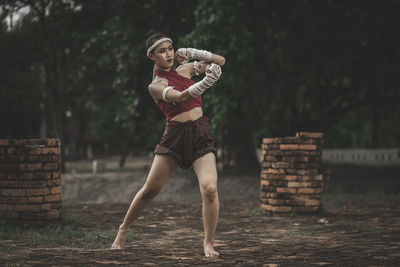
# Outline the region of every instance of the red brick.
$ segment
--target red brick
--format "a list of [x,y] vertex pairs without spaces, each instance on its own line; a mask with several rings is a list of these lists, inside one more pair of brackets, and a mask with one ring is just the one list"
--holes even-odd
[[15,204],[14,209],[17,211],[40,211],[41,209],[41,205],[43,204]]
[[270,185],[270,181],[266,180],[261,180],[261,185],[268,186]]
[[17,166],[19,165],[15,164],[7,163],[9,164],[0,164],[0,171],[3,172],[11,171],[15,171],[17,170]]
[[277,198],[277,193],[269,192],[262,192],[261,190],[260,194],[260,198],[262,199]]
[[61,201],[59,202],[53,202],[49,204],[51,204],[51,208],[53,209],[57,209],[62,207],[62,202]]
[[317,175],[319,171],[316,169],[300,169],[296,171],[296,174],[301,175]]
[[28,181],[23,181],[22,183],[22,187],[25,188],[42,188],[47,187],[48,183],[48,181],[46,180],[32,180]]
[[287,168],[289,167],[289,163],[287,162],[275,162],[271,164],[272,168]]
[[269,162],[262,162],[261,165],[263,168],[267,168],[271,167],[271,163]]
[[266,171],[266,173],[271,174],[284,174],[285,172],[285,170],[283,169],[276,169],[268,168]]
[[298,192],[296,190],[296,188],[279,187],[278,187],[276,188],[276,192],[281,193],[294,193]]
[[286,157],[286,156],[282,158],[282,161],[290,163],[292,162],[296,162],[298,161],[298,157]]
[[14,205],[10,204],[0,204],[0,211],[13,211],[14,209]]
[[302,194],[298,193],[293,195],[293,199],[299,199],[303,200],[310,199],[319,199],[319,200],[321,199],[321,195],[319,194]]
[[283,180],[271,180],[270,183],[271,185],[281,187],[287,187],[287,181]]
[[16,170],[23,171],[38,171],[42,170],[42,163],[22,163],[24,164],[19,164],[17,168],[19,168]]
[[53,173],[51,172],[14,172],[8,174],[8,179],[13,180],[17,179],[28,180],[32,179],[37,180],[42,180],[51,179]]
[[269,155],[278,157],[283,155],[284,153],[284,151],[278,150],[268,150],[267,153]]
[[292,207],[288,206],[272,206],[272,212],[290,212],[292,211]]
[[59,186],[55,187],[51,187],[50,190],[50,194],[57,194],[62,192],[61,187],[62,186]]
[[57,147],[45,147],[47,148],[42,148],[41,153],[42,154],[58,154],[56,155],[60,154],[60,149]]
[[51,162],[58,162],[58,157],[53,155],[29,155],[31,156],[27,156],[26,161],[33,162],[40,162],[44,163]]
[[292,175],[296,175],[297,174],[297,170],[295,169],[286,169],[286,173]]
[[285,201],[284,199],[284,204],[290,205],[293,206],[304,206],[305,202],[305,200],[297,199],[286,199]]
[[298,162],[294,163],[294,168],[301,169],[317,169],[319,166],[319,164],[314,162],[300,163],[302,162]]
[[269,144],[278,143],[280,142],[280,138],[263,138],[263,144]]
[[54,171],[56,172],[51,172],[51,177],[54,178],[60,178],[60,171]]
[[285,175],[283,178],[284,180],[289,181],[295,181],[297,180],[299,176],[293,175]]
[[323,181],[323,175],[321,174],[317,175],[315,175],[313,176],[313,180]]
[[19,217],[19,212],[13,211],[0,211],[0,218],[12,218],[14,219]]
[[53,195],[49,195],[42,197],[44,198],[44,202],[57,202],[62,200],[62,195],[60,194],[55,194]]
[[12,181],[4,180],[0,180],[0,188],[21,188],[21,182],[19,181]]
[[276,192],[276,186],[263,186],[265,187],[261,187],[261,190],[264,192]]
[[45,203],[41,205],[41,210],[46,211],[47,211],[51,210],[51,204],[49,203]]
[[261,204],[260,205],[261,207],[268,211],[272,211],[272,206],[271,205]]
[[5,196],[25,196],[26,194],[26,190],[24,189],[2,189],[1,192],[2,195]]
[[26,195],[31,196],[40,195],[44,196],[42,195],[48,195],[49,193],[49,188],[37,188],[33,189],[26,189]]
[[7,139],[0,139],[0,146],[8,146],[9,142]]
[[298,150],[299,146],[298,144],[281,144],[280,147],[281,150]]
[[272,161],[278,161],[277,157],[276,156],[272,156],[268,155],[269,156],[265,156],[265,161],[272,162],[270,161],[274,162]]
[[292,187],[301,188],[299,187],[305,188],[312,187],[316,187],[317,184],[310,182],[289,182],[288,185],[288,187]]
[[282,199],[271,199],[271,198],[267,200],[268,202],[268,204],[273,205],[282,205],[284,204],[284,200]]
[[51,146],[59,146],[59,140],[55,138],[47,138],[45,139],[47,146],[53,147]]
[[317,146],[315,145],[310,145],[306,144],[302,145],[303,144],[299,145],[299,150],[316,150],[317,148]]
[[297,192],[301,194],[318,194],[322,192],[322,189],[320,188],[297,188]]
[[309,200],[305,200],[305,206],[319,206],[320,204],[320,200],[310,199]]
[[32,197],[14,197],[6,196],[8,197],[3,196],[1,197],[0,198],[0,202],[5,203],[23,204],[30,203],[41,203],[43,202],[43,198],[42,196]]
[[61,217],[60,216],[60,211],[56,209],[51,209],[51,210],[47,212],[46,217],[48,219],[52,219]]
[[59,169],[59,167],[58,163],[45,163],[43,166],[43,170],[48,171],[55,171]]
[[[28,154],[31,155],[37,155],[41,154],[42,150],[42,148],[38,147],[34,147],[32,148],[31,148],[28,150],[27,151]],[[22,153],[21,151],[20,153]]]
[[302,137],[317,138],[321,138],[323,137],[323,133],[321,132],[297,132],[296,135],[296,137]]
[[47,184],[49,187],[53,187],[61,185],[61,179],[49,179],[48,181],[47,179]]

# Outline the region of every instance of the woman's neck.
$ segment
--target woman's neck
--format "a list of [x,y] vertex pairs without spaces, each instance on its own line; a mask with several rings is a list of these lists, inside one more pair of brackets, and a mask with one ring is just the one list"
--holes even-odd
[[172,67],[163,68],[158,66],[157,65],[156,69],[168,72],[170,72],[170,71]]

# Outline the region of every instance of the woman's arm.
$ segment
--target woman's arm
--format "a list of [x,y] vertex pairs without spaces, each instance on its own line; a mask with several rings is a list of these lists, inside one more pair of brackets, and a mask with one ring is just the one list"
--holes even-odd
[[[177,61],[181,64],[176,70],[182,75],[191,78],[195,75],[199,75],[204,73],[206,68],[212,63],[214,63],[220,66],[224,65],[226,61],[224,57],[220,55],[212,53],[208,51],[204,50],[200,50],[192,48],[179,48],[176,53],[176,57]],[[200,59],[200,61],[185,63],[192,59]]]
[[[172,102],[177,103],[184,102],[188,100],[192,99],[192,97],[187,89],[181,92],[177,90],[171,89],[170,89],[165,92],[164,91],[168,86],[162,83],[155,81],[148,86],[149,91],[151,95],[157,102],[161,100],[167,100],[168,102]],[[165,93],[164,98],[166,99],[163,99],[163,92]]]
[[[214,63],[220,66],[224,65],[226,61],[224,57],[220,55],[209,52],[205,50],[200,50],[192,48],[179,48],[176,53],[176,57],[177,61],[181,64],[185,64],[186,63],[190,60],[192,59],[196,59],[201,60],[208,63]],[[205,51],[203,52],[198,52],[200,51]]]
[[149,91],[156,103],[157,103],[161,100],[168,102],[180,103],[191,99],[203,94],[205,90],[212,86],[219,78],[221,74],[221,69],[219,65],[213,63],[208,67],[206,69],[206,74],[204,78],[200,81],[192,85],[183,91],[174,90],[174,88],[168,85],[168,81],[164,78],[156,78],[148,87]]

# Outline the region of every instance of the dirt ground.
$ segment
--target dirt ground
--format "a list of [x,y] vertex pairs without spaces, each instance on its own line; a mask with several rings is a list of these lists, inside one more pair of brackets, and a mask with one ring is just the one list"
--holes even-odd
[[[380,168],[343,165],[323,165],[324,180],[323,210],[316,214],[266,214],[259,206],[258,197],[259,181],[255,174],[241,175],[226,172],[220,175],[219,189],[220,193],[220,217],[216,235],[216,248],[222,255],[216,259],[204,258],[202,248],[203,229],[201,213],[202,205],[195,178],[188,172],[178,172],[169,180],[170,185],[145,210],[140,218],[134,223],[132,233],[128,238],[125,249],[118,251],[108,250],[117,232],[117,228],[129,206],[130,199],[143,180],[143,172],[115,173],[108,178],[105,173],[97,180],[91,176],[77,178],[67,177],[63,181],[63,196],[66,200],[62,209],[64,224],[68,218],[69,233],[63,236],[63,240],[49,239],[42,241],[34,236],[44,229],[60,229],[60,222],[54,222],[44,226],[25,225],[22,229],[2,227],[3,234],[0,247],[0,266],[190,266],[194,265],[221,266],[373,266],[395,266],[400,264],[400,212],[399,167]],[[21,235],[5,238],[5,231],[20,231]],[[123,192],[117,202],[112,196],[119,191]],[[95,197],[96,193],[108,195],[108,199]],[[138,185],[125,190],[129,181]],[[71,244],[65,241],[71,238]]]

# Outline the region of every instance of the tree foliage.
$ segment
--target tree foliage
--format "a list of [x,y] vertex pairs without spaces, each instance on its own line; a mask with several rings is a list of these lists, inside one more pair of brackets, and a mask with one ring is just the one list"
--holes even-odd
[[[381,3],[367,0],[359,1],[252,1],[236,0],[172,1],[140,0],[136,1],[76,0],[61,1],[51,0],[2,0],[1,5],[0,43],[1,69],[0,104],[1,138],[31,138],[43,135],[43,126],[47,124],[47,136],[59,136],[62,140],[71,159],[85,157],[86,148],[90,143],[95,149],[95,154],[108,154],[147,153],[159,141],[164,125],[163,115],[154,104],[147,89],[152,73],[152,64],[145,54],[145,33],[152,29],[164,32],[173,38],[175,47],[194,47],[208,50],[224,56],[227,60],[221,80],[204,94],[205,113],[210,117],[218,148],[222,148],[236,164],[237,169],[257,169],[257,163],[254,151],[263,137],[292,135],[299,131],[324,131],[326,147],[378,147],[399,146],[400,127],[399,52],[400,26],[398,13],[400,1],[392,0]],[[25,8],[25,12],[11,26],[5,22]]]

